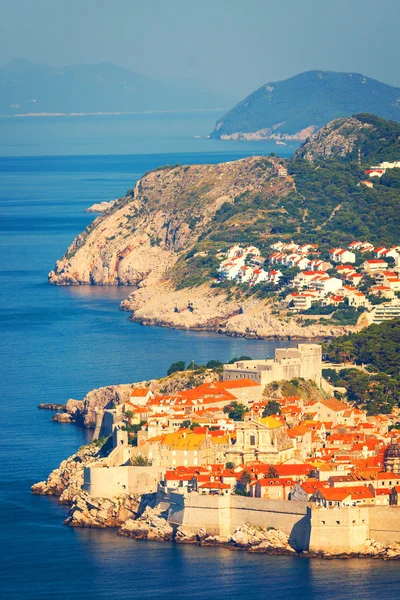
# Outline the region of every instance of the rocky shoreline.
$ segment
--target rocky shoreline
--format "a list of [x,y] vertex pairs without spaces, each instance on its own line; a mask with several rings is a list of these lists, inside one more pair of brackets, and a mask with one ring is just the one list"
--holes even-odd
[[194,531],[169,523],[167,519],[168,506],[165,502],[157,503],[157,493],[129,495],[112,498],[93,498],[81,489],[83,482],[83,471],[86,464],[101,457],[101,444],[92,442],[65,460],[51,473],[46,481],[42,481],[32,486],[32,493],[36,495],[52,495],[59,498],[59,503],[70,506],[69,513],[63,524],[73,527],[96,528],[118,528],[118,535],[138,540],[159,541],[181,544],[196,544],[202,547],[208,546],[274,555],[297,556],[308,558],[333,559],[370,558],[388,560],[400,560],[400,542],[384,546],[373,540],[367,540],[364,552],[355,553],[335,554],[308,551],[298,551],[290,545],[290,536],[281,531],[268,527],[255,527],[245,523],[240,526],[228,537],[213,535],[203,529]]
[[95,414],[97,409],[100,410],[123,403],[129,400],[131,391],[135,388],[141,388],[146,387],[156,394],[180,391],[204,382],[210,382],[218,380],[219,376],[216,372],[210,370],[201,374],[192,373],[191,371],[178,372],[164,378],[127,384],[120,384],[107,386],[95,389],[87,393],[83,400],[69,399],[66,404],[52,405],[53,406],[59,406],[62,412],[56,413],[52,418],[53,421],[63,423],[74,423],[90,429],[95,428]]

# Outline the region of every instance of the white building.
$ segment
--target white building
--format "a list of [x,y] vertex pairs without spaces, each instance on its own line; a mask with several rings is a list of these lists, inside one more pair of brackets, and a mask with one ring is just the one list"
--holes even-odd
[[340,248],[334,248],[329,252],[331,260],[336,263],[342,263],[340,264],[351,263],[356,263],[356,258],[355,253],[351,252],[351,251]]

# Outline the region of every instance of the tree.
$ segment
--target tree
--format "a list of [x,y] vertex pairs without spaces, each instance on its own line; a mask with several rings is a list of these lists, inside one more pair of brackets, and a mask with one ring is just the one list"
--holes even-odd
[[275,400],[270,400],[266,406],[263,411],[262,416],[265,417],[276,414],[281,414],[281,406],[279,402]]
[[170,367],[168,368],[167,375],[170,375],[176,372],[184,371],[185,369],[185,362],[183,361],[178,361],[173,363],[172,363]]
[[266,478],[278,478],[279,476],[279,474],[273,465],[270,465],[269,468],[268,472],[266,474]]
[[235,495],[248,496],[249,496],[249,493],[248,488],[252,480],[251,474],[246,470],[244,470],[240,479],[237,483],[234,491]]
[[131,461],[131,465],[134,466],[141,466],[143,467],[150,466],[153,464],[148,459],[139,454],[132,458]]
[[231,404],[224,407],[223,411],[228,414],[229,418],[234,420],[235,421],[242,421],[245,413],[248,412],[248,408],[244,405],[235,401],[231,403]]
[[243,355],[244,356],[236,357],[235,357],[228,362],[228,364],[234,364],[235,362],[242,361],[251,360],[253,359],[249,356]]
[[219,367],[223,366],[223,363],[217,360],[211,360],[207,362],[206,367],[208,369],[215,369]]
[[181,425],[181,428],[186,429],[190,428],[191,424],[191,420],[187,419],[188,420],[184,420]]
[[235,466],[234,462],[230,461],[228,461],[225,465],[226,469],[230,470],[234,469]]

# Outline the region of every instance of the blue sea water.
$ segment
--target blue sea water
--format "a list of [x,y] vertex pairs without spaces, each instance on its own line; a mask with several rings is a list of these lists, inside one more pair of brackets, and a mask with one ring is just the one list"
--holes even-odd
[[[398,564],[375,561],[325,561],[251,555],[216,549],[133,541],[118,537],[114,531],[70,529],[62,524],[67,512],[55,499],[31,496],[30,485],[41,479],[91,437],[88,432],[73,425],[52,424],[50,412],[37,410],[39,402],[65,402],[69,397],[80,398],[93,387],[163,376],[172,360],[204,362],[210,358],[225,360],[242,353],[257,357],[271,354],[277,343],[236,339],[212,334],[143,327],[128,321],[128,315],[118,311],[119,302],[128,294],[127,288],[62,288],[46,285],[46,274],[71,241],[94,217],[83,212],[92,202],[112,199],[125,192],[145,170],[167,163],[219,162],[254,153],[253,146],[218,149],[212,145],[199,153],[189,144],[186,124],[166,125],[165,139],[182,150],[159,155],[155,151],[165,143],[155,134],[159,121],[152,122],[154,139],[142,154],[104,155],[101,151],[110,132],[105,137],[90,128],[74,133],[73,156],[63,156],[49,143],[59,138],[62,149],[69,143],[65,132],[31,130],[14,132],[13,137],[25,152],[30,138],[32,156],[19,156],[0,122],[4,154],[0,161],[0,374],[1,396],[0,441],[0,546],[3,550],[0,565],[0,597],[19,600],[86,599],[95,600],[149,598],[241,598],[247,594],[256,594],[261,598],[300,600],[328,597],[334,600],[358,599],[373,600],[384,594],[386,600],[399,598]],[[96,151],[89,155],[79,151],[78,140],[91,138]],[[126,142],[124,134],[116,148],[122,151]],[[45,147],[49,156],[36,156]],[[179,132],[174,140],[172,130]]]

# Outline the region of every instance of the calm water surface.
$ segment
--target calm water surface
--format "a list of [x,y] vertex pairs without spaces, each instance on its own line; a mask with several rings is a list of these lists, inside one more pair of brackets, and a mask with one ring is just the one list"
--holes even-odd
[[0,363],[1,403],[0,484],[1,546],[0,581],[1,597],[20,600],[69,599],[108,599],[202,597],[242,598],[246,594],[256,594],[261,598],[299,599],[328,597],[334,599],[375,599],[384,594],[386,600],[399,599],[398,565],[373,561],[311,561],[279,557],[254,556],[221,550],[132,541],[117,537],[114,531],[76,530],[61,525],[67,513],[54,499],[33,497],[29,492],[31,484],[43,478],[66,457],[88,440],[88,432],[75,426],[50,423],[51,414],[36,408],[39,402],[64,402],[70,397],[81,398],[89,390],[98,386],[162,376],[173,359],[203,362],[211,358],[226,360],[241,353],[259,357],[271,354],[276,343],[240,340],[211,334],[142,327],[127,320],[127,314],[118,311],[119,302],[129,291],[123,288],[60,288],[46,285],[47,273],[75,235],[94,218],[82,210],[95,201],[108,200],[124,193],[144,171],[163,163],[215,162],[237,158],[250,152],[243,148],[235,152],[162,155],[0,158]]

